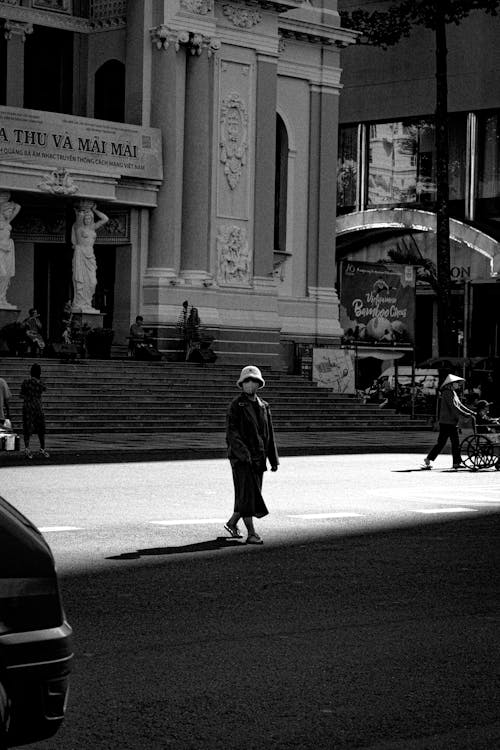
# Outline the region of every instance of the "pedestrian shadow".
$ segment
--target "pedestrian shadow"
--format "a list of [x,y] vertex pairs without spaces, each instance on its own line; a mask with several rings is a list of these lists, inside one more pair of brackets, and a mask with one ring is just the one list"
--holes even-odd
[[142,557],[192,553],[202,552],[239,547],[243,545],[239,540],[226,537],[218,537],[213,540],[208,540],[203,542],[179,546],[157,547],[145,549],[139,549],[133,552],[107,557],[104,559],[111,560],[131,560],[138,559]]

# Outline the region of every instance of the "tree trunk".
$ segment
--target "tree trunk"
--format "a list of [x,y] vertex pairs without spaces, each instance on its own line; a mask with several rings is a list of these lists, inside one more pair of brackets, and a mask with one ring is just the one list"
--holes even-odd
[[451,310],[449,203],[449,187],[448,166],[449,162],[448,141],[447,66],[447,49],[445,17],[437,2],[435,39],[436,45],[436,107],[435,118],[436,140],[436,203],[437,225],[436,241],[438,294],[437,305],[438,344],[440,356],[453,354]]

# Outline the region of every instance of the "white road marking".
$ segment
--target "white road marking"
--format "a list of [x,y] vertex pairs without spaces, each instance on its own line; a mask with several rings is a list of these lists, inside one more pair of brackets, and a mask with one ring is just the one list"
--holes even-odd
[[298,514],[289,515],[290,518],[310,519],[314,520],[315,519],[344,518],[362,517],[364,514],[356,513],[349,513],[347,512],[343,513],[339,512],[337,513],[320,513]]
[[83,530],[82,527],[66,526],[47,526],[45,527],[38,527],[40,532],[44,533],[51,532],[70,531]]
[[175,520],[155,521],[151,521],[148,523],[155,525],[165,526],[186,525],[218,524],[223,524],[227,522],[227,518],[212,518],[210,519],[193,519]]
[[436,508],[418,509],[414,509],[413,512],[421,514],[433,514],[452,513],[477,512],[477,510],[472,508],[458,507],[448,507],[444,508]]

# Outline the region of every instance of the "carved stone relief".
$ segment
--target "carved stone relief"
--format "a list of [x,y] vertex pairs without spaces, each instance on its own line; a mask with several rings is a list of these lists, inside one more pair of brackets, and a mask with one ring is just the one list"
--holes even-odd
[[183,10],[200,15],[205,15],[213,11],[214,4],[214,0],[181,0],[180,5]]
[[238,93],[232,92],[223,100],[221,110],[220,151],[220,160],[224,166],[224,173],[231,189],[235,189],[239,182],[243,167],[246,163],[248,144],[248,115],[244,102]]
[[219,284],[235,286],[249,286],[251,279],[251,256],[246,231],[242,226],[224,224],[219,226],[217,238],[217,276]]
[[221,47],[221,42],[218,38],[190,32],[186,30],[173,30],[163,24],[149,30],[152,43],[160,50],[162,49],[166,50],[172,43],[178,52],[181,45],[185,45],[192,55],[200,55],[205,48],[209,57]]
[[72,195],[78,192],[79,188],[74,182],[67,169],[55,169],[50,175],[45,176],[42,182],[38,183],[37,187],[41,190],[55,194],[62,195]]
[[234,6],[228,4],[223,6],[223,13],[235,26],[246,29],[251,28],[256,25],[262,20],[262,16],[260,12],[256,10],[247,8],[243,6]]

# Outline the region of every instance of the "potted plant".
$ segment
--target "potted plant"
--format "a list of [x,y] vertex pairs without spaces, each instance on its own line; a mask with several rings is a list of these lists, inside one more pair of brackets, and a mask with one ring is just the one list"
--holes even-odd
[[88,357],[98,359],[109,359],[111,355],[111,348],[114,336],[114,330],[107,328],[96,327],[90,329],[85,336],[85,345]]

